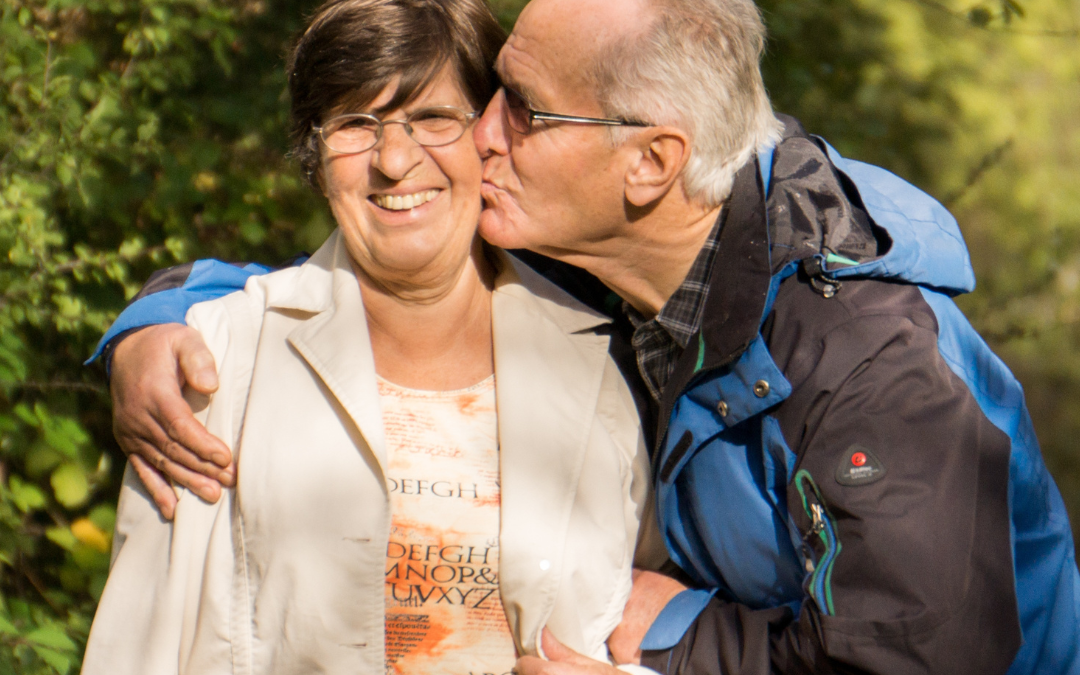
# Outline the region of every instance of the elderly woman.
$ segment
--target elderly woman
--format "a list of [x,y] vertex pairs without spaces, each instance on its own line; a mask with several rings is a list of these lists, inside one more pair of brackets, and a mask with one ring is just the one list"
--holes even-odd
[[630,393],[607,352],[606,319],[581,305],[505,253],[487,247],[476,237],[482,170],[469,127],[493,91],[491,64],[504,36],[483,0],[333,0],[319,9],[289,59],[294,152],[328,200],[339,227],[306,264],[250,280],[244,291],[192,307],[188,316],[216,357],[222,386],[209,400],[189,396],[201,422],[235,449],[238,484],[213,505],[181,489],[173,524],[162,519],[129,467],[120,499],[113,565],[90,636],[83,673],[109,675],[176,673],[507,673],[519,654],[536,654],[542,627],[577,651],[602,659],[631,589],[631,565],[647,493],[647,458]]

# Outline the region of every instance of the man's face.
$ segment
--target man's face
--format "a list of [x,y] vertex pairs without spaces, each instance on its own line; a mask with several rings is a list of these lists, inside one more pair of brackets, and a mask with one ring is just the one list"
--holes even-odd
[[[600,254],[619,233],[619,226],[625,222],[623,192],[628,153],[611,145],[604,127],[569,123],[536,121],[528,135],[511,129],[507,123],[505,94],[501,90],[489,105],[475,130],[476,144],[484,160],[482,193],[484,204],[479,227],[480,234],[491,243],[506,248],[527,248],[558,258],[575,260],[577,254]],[[631,27],[628,19],[637,3],[624,0],[534,0],[525,9],[498,58],[496,69],[505,84],[523,97],[530,108],[561,114],[598,117],[604,114],[582,73],[598,44]]]

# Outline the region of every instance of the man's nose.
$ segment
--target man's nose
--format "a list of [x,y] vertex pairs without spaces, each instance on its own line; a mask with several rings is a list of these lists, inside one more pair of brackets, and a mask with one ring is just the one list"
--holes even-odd
[[421,162],[424,149],[407,133],[403,121],[383,125],[381,136],[374,147],[374,153],[372,159],[372,165],[388,178],[395,181],[404,179],[416,165]]
[[481,158],[486,159],[493,155],[507,155],[509,148],[509,128],[505,123],[506,118],[504,113],[505,99],[505,92],[500,88],[492,99],[475,125],[473,130],[475,143]]

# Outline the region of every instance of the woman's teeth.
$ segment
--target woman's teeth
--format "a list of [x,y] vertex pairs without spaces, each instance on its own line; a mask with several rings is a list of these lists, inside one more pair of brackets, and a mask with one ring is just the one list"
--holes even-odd
[[412,194],[404,195],[387,195],[379,194],[371,196],[373,200],[379,207],[390,210],[408,210],[419,206],[435,198],[439,194],[439,189],[432,189]]

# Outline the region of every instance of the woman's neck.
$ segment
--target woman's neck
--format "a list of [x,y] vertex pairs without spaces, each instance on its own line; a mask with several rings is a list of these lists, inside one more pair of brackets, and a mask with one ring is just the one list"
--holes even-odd
[[471,253],[457,269],[438,275],[440,282],[421,288],[405,288],[382,282],[357,269],[377,374],[403,387],[426,390],[450,390],[464,388],[481,381],[493,373],[491,318],[491,293],[494,272],[484,255],[481,243],[477,240]]

